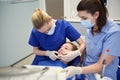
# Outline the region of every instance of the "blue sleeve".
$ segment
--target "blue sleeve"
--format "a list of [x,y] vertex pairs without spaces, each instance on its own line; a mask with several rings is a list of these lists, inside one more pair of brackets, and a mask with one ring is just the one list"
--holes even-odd
[[106,50],[109,49],[109,53],[107,53],[108,55],[119,56],[120,56],[120,31],[115,32],[110,34],[109,35],[106,39],[103,45],[103,53],[106,53]]
[[29,41],[28,42],[31,46],[38,47],[39,47],[39,43],[37,39],[33,30],[32,31],[30,35]]
[[81,34],[68,22],[66,20],[66,25],[65,23],[66,27],[66,31],[65,29],[66,33],[66,37],[71,41],[75,41],[80,38]]

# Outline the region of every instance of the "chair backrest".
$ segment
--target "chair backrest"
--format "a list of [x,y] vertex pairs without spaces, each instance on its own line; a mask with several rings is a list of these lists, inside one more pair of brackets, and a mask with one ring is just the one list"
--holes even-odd
[[77,66],[79,64],[80,60],[80,56],[77,57],[73,60],[71,65],[73,66]]
[[[36,55],[32,63],[32,65],[38,65],[39,62],[41,58],[40,56]],[[73,66],[77,66],[80,61],[80,56],[79,56],[73,60],[71,64]],[[45,57],[44,56],[44,58],[45,58]]]

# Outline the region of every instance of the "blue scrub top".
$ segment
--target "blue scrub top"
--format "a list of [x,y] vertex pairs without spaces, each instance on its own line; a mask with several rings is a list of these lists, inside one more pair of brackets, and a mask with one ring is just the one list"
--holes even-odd
[[[55,31],[53,35],[49,35],[42,33],[38,31],[34,28],[33,28],[30,36],[29,41],[28,43],[32,46],[35,47],[39,47],[40,50],[48,50],[53,51],[53,50],[57,51],[66,41],[66,37],[67,38],[71,41],[75,41],[80,38],[81,35],[80,34],[70,23],[64,20],[57,20],[55,24],[56,24]],[[33,65],[37,65],[39,61],[46,60],[50,60],[50,58],[45,56],[36,56],[34,62],[33,60]]]
[[[119,63],[118,56],[120,56],[120,26],[119,26],[116,24],[108,20],[105,25],[102,29],[101,32],[94,36],[93,37],[91,29],[89,29],[87,30],[86,41],[86,50],[87,54],[84,60],[83,66],[87,66],[95,63],[99,60],[101,53],[109,55],[111,55],[115,56],[115,59],[107,66],[105,70],[105,74],[104,75],[108,77],[112,78],[112,80],[117,80],[116,77],[116,73],[118,66],[118,61]],[[94,74],[87,74],[86,76],[88,80],[96,80],[94,76]],[[108,49],[110,50],[107,54],[106,51]]]

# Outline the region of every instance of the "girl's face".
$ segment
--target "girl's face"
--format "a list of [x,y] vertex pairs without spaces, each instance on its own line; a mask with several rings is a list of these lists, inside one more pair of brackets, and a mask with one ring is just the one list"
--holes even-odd
[[72,45],[68,43],[65,43],[65,45],[64,43],[58,51],[58,55],[65,55],[65,52],[68,51],[72,51]]
[[81,20],[90,20],[92,24],[96,24],[96,21],[99,15],[99,12],[97,10],[93,16],[92,14],[87,12],[88,11],[82,10],[84,11],[78,11],[78,16],[79,16]]

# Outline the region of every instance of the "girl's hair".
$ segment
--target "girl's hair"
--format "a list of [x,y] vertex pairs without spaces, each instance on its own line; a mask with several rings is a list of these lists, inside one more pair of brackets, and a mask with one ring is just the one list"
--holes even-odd
[[43,11],[38,8],[36,8],[32,16],[32,21],[33,25],[36,29],[40,29],[44,24],[49,22],[50,21],[50,17],[47,13]]
[[72,45],[72,51],[78,50],[78,48],[74,43],[70,42],[65,42],[67,43],[71,45]]
[[107,9],[104,4],[104,1],[102,0],[81,0],[77,7],[77,11],[82,11],[86,10],[87,12],[92,14],[93,16],[97,10],[99,12],[99,16],[96,22],[96,23],[98,27],[97,33],[98,32],[100,32],[102,28],[105,24],[107,20],[107,17],[108,13]]

